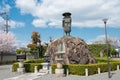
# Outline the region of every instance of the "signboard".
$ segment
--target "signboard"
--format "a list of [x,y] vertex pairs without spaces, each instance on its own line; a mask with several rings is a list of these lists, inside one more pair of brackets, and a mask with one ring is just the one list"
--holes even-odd
[[26,59],[26,55],[24,54],[17,54],[17,59]]

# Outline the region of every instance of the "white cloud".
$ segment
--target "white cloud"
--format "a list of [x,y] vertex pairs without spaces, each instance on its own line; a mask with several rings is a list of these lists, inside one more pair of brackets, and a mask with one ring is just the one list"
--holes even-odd
[[24,27],[26,25],[22,22],[19,22],[11,20],[9,22],[10,27],[13,28],[20,27]]
[[64,0],[43,0],[39,2],[36,1],[38,0],[16,0],[16,7],[19,8],[22,14],[30,14],[35,18],[32,23],[35,27],[45,27],[50,26],[55,27],[62,26],[61,22],[62,20],[62,13],[67,12],[71,12],[72,14],[72,26],[81,27],[103,27],[103,24],[102,19],[104,18],[108,18],[108,26],[111,27],[120,27],[120,14],[119,16],[120,10],[120,4],[119,0],[86,0],[68,0],[70,1]]
[[36,19],[34,20],[33,20],[32,24],[36,27],[46,27],[47,25],[46,26],[46,21],[43,19],[44,20],[40,19]]
[[1,26],[4,24],[4,20],[1,16],[0,18],[0,26]]
[[[10,14],[9,13],[9,12],[11,8],[11,6],[7,4],[4,3],[7,1],[3,2],[0,6],[0,16],[1,14],[0,19],[0,29],[4,29],[4,26],[6,23],[5,19],[6,17],[4,13]],[[8,24],[11,28],[21,27],[25,26],[25,23],[12,20],[10,20],[9,19]],[[9,18],[9,15],[8,16]]]

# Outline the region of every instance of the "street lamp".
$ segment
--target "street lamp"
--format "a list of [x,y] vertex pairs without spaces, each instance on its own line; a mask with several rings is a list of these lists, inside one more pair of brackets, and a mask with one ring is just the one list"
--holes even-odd
[[41,42],[39,38],[37,43],[38,47],[38,51],[37,58],[41,57]]
[[107,33],[106,24],[108,19],[103,19],[103,20],[105,27],[105,36],[106,42],[107,54],[107,59],[108,71],[108,78],[111,78],[110,73],[110,56],[108,50],[108,44]]

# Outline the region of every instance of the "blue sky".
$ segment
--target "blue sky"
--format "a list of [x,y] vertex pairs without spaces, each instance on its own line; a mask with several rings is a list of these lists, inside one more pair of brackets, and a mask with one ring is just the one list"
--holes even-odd
[[[72,16],[72,30],[71,35],[74,36],[84,39],[87,43],[93,42],[101,38],[103,38],[104,34],[104,25],[102,19],[104,18],[108,18],[107,25],[108,36],[117,40],[120,40],[120,14],[119,16],[120,10],[120,4],[119,0],[75,0],[69,0],[69,2],[66,0],[3,0],[5,1],[3,4],[2,0],[0,0],[0,12],[8,11],[9,15],[9,24],[10,26],[9,31],[15,34],[17,39],[17,43],[20,45],[24,45],[31,42],[31,35],[32,31],[37,31],[40,33],[42,42],[48,42],[50,36],[54,39],[61,37],[65,34],[64,33],[62,26],[62,17],[63,19],[62,13],[66,12],[70,12],[72,13],[71,18]],[[4,20],[2,16],[0,16],[0,25],[1,27],[4,22]],[[1,28],[0,28],[1,30],[3,29]]]

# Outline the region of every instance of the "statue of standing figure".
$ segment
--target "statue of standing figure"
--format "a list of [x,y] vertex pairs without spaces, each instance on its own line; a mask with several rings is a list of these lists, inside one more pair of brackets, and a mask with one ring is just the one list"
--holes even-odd
[[71,20],[72,22],[71,17],[71,13],[67,12],[65,12],[64,14],[63,12],[63,17],[64,15],[62,26],[63,24],[64,32],[67,34],[65,35],[70,35],[71,29]]

